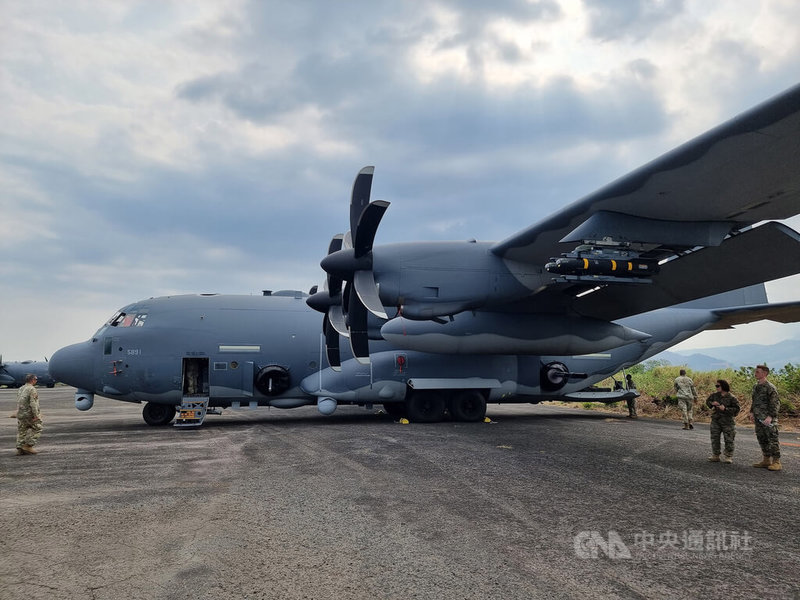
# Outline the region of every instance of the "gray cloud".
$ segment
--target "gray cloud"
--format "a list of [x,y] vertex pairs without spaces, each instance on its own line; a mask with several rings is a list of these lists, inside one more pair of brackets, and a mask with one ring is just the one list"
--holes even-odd
[[593,37],[606,41],[628,38],[635,39],[644,39],[660,26],[677,18],[684,9],[686,0],[583,0],[590,18],[589,34]]
[[[558,2],[281,2],[270,0],[223,11],[214,3],[152,5],[148,2],[74,10],[45,2],[10,10],[0,68],[5,84],[0,93],[7,116],[0,142],[1,275],[5,282],[0,327],[8,359],[28,358],[89,335],[119,304],[162,293],[211,291],[244,293],[289,287],[305,289],[323,279],[319,263],[331,236],[347,228],[347,201],[355,172],[367,163],[377,166],[372,196],[393,202],[378,231],[378,243],[414,239],[501,239],[686,140],[673,129],[697,107],[709,111],[709,127],[796,81],[796,51],[779,60],[763,48],[771,40],[713,36],[699,23],[687,23],[703,41],[683,55],[683,40],[669,30],[691,10],[691,2],[586,3],[592,38],[576,40],[564,59],[560,35],[571,16]],[[81,318],[43,322],[35,340],[15,325],[37,306],[39,318],[49,318],[48,303]],[[536,28],[530,40],[503,31],[503,21]],[[498,82],[502,70],[526,74],[512,82]],[[797,49],[799,35],[781,37],[783,48]],[[681,99],[685,97],[714,98],[713,108]],[[639,43],[650,33],[659,33],[652,49]]]

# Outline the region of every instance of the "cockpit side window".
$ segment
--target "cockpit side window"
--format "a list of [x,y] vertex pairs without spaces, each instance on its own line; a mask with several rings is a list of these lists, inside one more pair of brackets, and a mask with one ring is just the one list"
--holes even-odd
[[122,312],[119,312],[113,316],[109,321],[109,325],[114,327],[118,326],[123,322],[126,317],[126,313]]

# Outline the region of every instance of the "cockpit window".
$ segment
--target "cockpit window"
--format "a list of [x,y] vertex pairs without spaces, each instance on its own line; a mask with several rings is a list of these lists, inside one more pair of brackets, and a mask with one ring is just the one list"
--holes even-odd
[[147,317],[147,313],[143,312],[139,313],[131,313],[127,314],[123,312],[120,312],[110,319],[109,325],[115,327],[139,327],[143,326]]
[[140,327],[144,325],[148,314],[145,309],[135,313],[126,313],[122,311],[116,312],[94,335],[92,339],[95,341],[103,336],[109,327]]

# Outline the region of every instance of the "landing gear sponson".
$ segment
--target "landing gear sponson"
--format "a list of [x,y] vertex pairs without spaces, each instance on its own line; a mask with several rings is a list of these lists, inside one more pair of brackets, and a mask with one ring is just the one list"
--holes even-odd
[[391,416],[397,418],[406,417],[411,421],[417,423],[431,423],[443,421],[448,414],[452,420],[464,422],[479,422],[484,420],[486,413],[486,396],[479,390],[467,390],[410,390],[404,402],[384,403],[384,410]]

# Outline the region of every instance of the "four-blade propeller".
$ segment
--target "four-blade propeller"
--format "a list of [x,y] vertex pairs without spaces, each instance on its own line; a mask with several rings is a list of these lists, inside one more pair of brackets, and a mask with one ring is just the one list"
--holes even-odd
[[348,337],[354,357],[363,364],[369,363],[368,325],[370,312],[384,321],[389,318],[381,302],[373,271],[373,259],[372,250],[376,232],[382,218],[390,203],[385,201],[370,202],[370,197],[374,168],[368,165],[359,172],[353,184],[350,207],[350,230],[347,234],[334,236],[329,246],[328,254],[320,264],[327,274],[324,290],[313,295],[306,300],[310,307],[326,314],[323,324],[326,341],[326,349],[329,363],[334,370],[340,368],[338,337],[342,335]]

